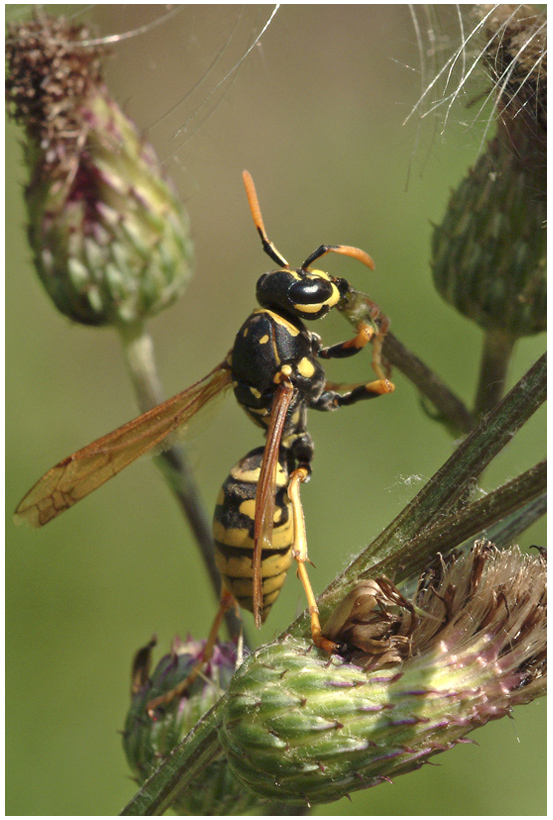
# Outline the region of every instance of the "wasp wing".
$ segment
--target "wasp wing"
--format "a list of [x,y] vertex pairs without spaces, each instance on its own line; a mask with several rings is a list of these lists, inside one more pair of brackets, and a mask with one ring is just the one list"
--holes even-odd
[[185,423],[208,402],[232,382],[229,365],[225,360],[205,377],[180,393],[71,455],[52,468],[35,484],[18,505],[14,518],[16,523],[24,522],[35,527],[42,526],[104,483],[138,458],[152,449]]
[[261,616],[263,598],[261,573],[262,551],[272,546],[272,535],[274,516],[277,470],[281,440],[286,417],[294,391],[293,386],[288,381],[279,385],[274,400],[267,432],[267,439],[257,488],[256,497],[254,531],[254,545],[252,561],[253,567],[253,611],[255,625],[260,628],[262,620]]

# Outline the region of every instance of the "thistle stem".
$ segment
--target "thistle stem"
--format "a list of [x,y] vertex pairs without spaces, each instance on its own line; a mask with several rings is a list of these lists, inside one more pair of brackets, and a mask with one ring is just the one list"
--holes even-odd
[[475,427],[475,420],[474,416],[458,396],[445,384],[441,378],[420,359],[400,342],[392,333],[386,333],[383,344],[383,354],[390,363],[399,370],[416,386],[420,393],[434,405],[439,416],[456,435],[469,433]]
[[545,496],[547,476],[547,468],[546,461],[542,461],[526,472],[482,498],[463,508],[459,513],[449,516],[404,544],[401,555],[401,566],[398,571],[398,557],[393,556],[359,574],[358,579],[394,572],[397,583],[420,572],[428,562],[436,553],[438,545],[440,554],[445,555],[469,538],[473,538],[517,510]]
[[[193,533],[210,580],[215,596],[219,599],[221,584],[220,574],[215,564],[211,521],[207,514],[196,482],[185,452],[181,446],[173,444],[154,459],[179,503]],[[163,401],[163,391],[156,367],[153,343],[143,321],[137,321],[131,324],[118,326],[127,366],[141,412],[145,412]],[[231,639],[236,639],[243,631],[242,623],[232,609],[225,614],[225,622]]]
[[[387,331],[383,339],[382,352],[385,359],[404,374],[416,387],[424,398],[428,399],[436,409],[437,419],[441,421],[457,436],[461,434],[466,435],[474,429],[476,423],[474,416],[458,396],[447,386],[443,380],[391,333]],[[361,293],[355,291],[347,295],[346,304],[339,307],[340,311],[351,325],[357,328],[360,321],[378,328],[372,317],[373,303]]]
[[[400,574],[403,564],[403,552],[407,542],[428,531],[446,517],[460,512],[465,499],[478,477],[493,459],[545,400],[547,379],[545,353],[522,378],[488,417],[466,438],[452,455],[397,517],[350,565],[327,589],[318,601],[322,613],[336,604],[339,597],[343,596],[349,584],[354,584],[360,573],[372,570],[385,561],[389,572],[392,565]],[[305,625],[305,616],[301,616],[290,629],[291,634],[300,635]],[[503,510],[504,516],[512,512],[512,508]]]
[[508,368],[516,339],[512,334],[500,329],[486,331],[484,337],[479,379],[475,402],[474,413],[476,418],[480,418],[491,411],[503,397]]
[[218,730],[226,704],[226,696],[224,695],[216,705],[210,710],[178,746],[184,760],[184,765],[180,755],[169,755],[151,777],[146,781],[120,814],[122,816],[162,815],[171,805],[177,793],[193,783],[194,779],[213,760],[220,754],[220,743],[218,739]]

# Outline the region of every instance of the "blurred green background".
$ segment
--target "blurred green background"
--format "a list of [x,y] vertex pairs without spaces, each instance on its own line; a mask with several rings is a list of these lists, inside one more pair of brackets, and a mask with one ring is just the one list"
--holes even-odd
[[[443,134],[444,106],[422,120],[416,115],[403,124],[430,78],[420,71],[436,47],[440,65],[460,42],[454,6],[439,6],[431,36],[421,15],[423,50],[419,49],[408,5],[282,5],[265,34],[230,77],[270,15],[273,6],[182,6],[160,25],[111,45],[105,71],[113,94],[155,145],[189,209],[197,257],[196,275],[182,301],[151,324],[166,395],[178,392],[219,363],[254,303],[254,281],[269,265],[252,224],[240,176],[246,167],[255,179],[268,233],[282,253],[295,265],[322,242],[351,244],[366,248],[377,262],[374,275],[351,260],[329,259],[327,268],[369,293],[392,319],[393,331],[471,404],[482,333],[441,301],[433,289],[428,266],[431,223],[440,220],[451,190],[477,158],[489,112],[477,120],[463,97],[452,108]],[[146,459],[38,533],[7,523],[7,815],[116,815],[134,792],[119,737],[127,706],[131,655],[156,632],[162,653],[175,633],[206,636],[215,605],[187,527],[156,469]],[[9,512],[32,483],[58,460],[137,414],[115,333],[73,326],[53,310],[33,271],[24,232],[20,135],[10,122],[7,134],[7,508]],[[311,413],[310,428],[316,443],[313,481],[303,491],[314,589],[320,592],[341,568],[386,525],[452,452],[452,439],[421,411],[416,391],[397,373],[395,395],[332,415]],[[437,764],[315,811],[315,815],[543,815],[545,702],[539,701],[516,710],[512,719],[492,723],[470,736],[476,741],[432,759]],[[231,465],[259,442],[259,435],[230,396],[188,435],[190,456],[209,509]],[[543,456],[545,414],[541,410],[484,475],[486,491],[529,467]],[[160,20],[167,6],[130,4],[62,8],[96,24],[101,35],[120,34]],[[280,599],[256,640],[266,641],[280,632],[305,605],[292,571]],[[510,385],[535,361],[546,343],[539,337],[518,344],[511,372]],[[342,381],[367,379],[368,363],[360,358],[329,369],[330,378]],[[351,334],[342,317],[332,315],[316,328],[330,344]],[[522,535],[521,545],[546,544],[543,524]]]

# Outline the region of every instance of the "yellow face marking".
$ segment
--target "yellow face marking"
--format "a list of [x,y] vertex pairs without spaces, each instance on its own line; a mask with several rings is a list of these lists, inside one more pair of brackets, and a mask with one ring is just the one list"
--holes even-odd
[[261,396],[261,392],[255,388],[251,386],[249,388],[252,395],[256,398],[260,398]]
[[266,333],[264,336],[259,339],[259,344],[265,344],[269,341],[269,337]]
[[322,303],[303,305],[299,304],[295,306],[296,310],[306,313],[316,313],[324,307],[332,308],[340,301],[341,296],[336,286],[332,282],[332,295]]

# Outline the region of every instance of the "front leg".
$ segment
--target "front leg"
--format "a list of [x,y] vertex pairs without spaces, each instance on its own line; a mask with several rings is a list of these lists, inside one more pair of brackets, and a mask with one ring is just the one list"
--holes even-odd
[[345,358],[354,355],[362,350],[373,338],[376,334],[374,328],[366,322],[360,322],[357,327],[357,333],[355,337],[346,341],[338,343],[329,347],[324,347],[317,350],[316,355],[320,358],[326,359],[335,358]]
[[372,365],[373,369],[380,380],[385,381],[385,376],[382,368],[381,355],[382,342],[385,331],[377,333],[372,325],[364,321],[360,321],[357,326],[357,333],[353,338],[344,342],[338,343],[332,346],[316,350],[316,355],[321,358],[325,359],[336,358],[345,358],[354,355],[364,349],[368,343],[372,341],[373,345]]
[[363,384],[353,385],[345,394],[333,389],[325,389],[321,395],[310,403],[310,407],[323,411],[327,411],[393,392],[395,388],[392,382],[386,379],[381,367],[380,352],[382,341],[381,337],[369,323],[361,321],[357,327],[357,335],[351,339],[325,348],[318,348],[319,337],[315,337],[314,353],[319,357],[324,359],[348,357],[357,353],[363,349],[369,341],[373,340],[373,368],[379,377],[377,380]]

